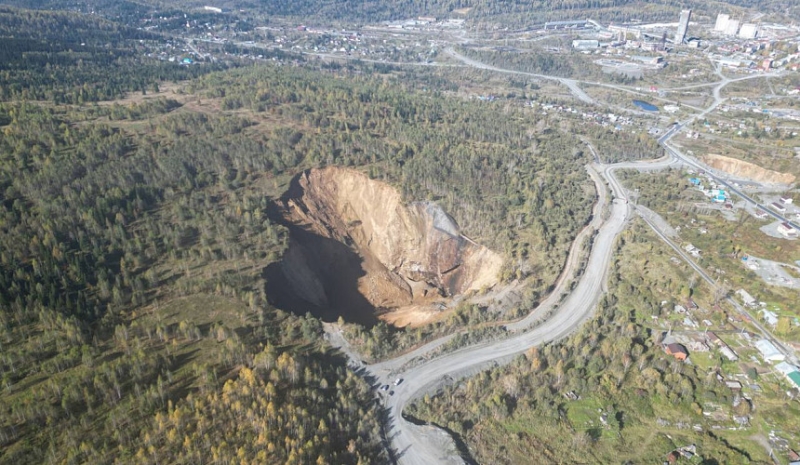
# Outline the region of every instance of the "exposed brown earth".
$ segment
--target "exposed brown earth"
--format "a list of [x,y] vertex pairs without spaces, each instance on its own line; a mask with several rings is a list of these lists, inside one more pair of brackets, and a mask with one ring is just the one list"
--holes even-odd
[[796,177],[792,174],[779,172],[766,169],[754,164],[737,159],[713,154],[709,154],[702,157],[702,162],[715,169],[723,171],[729,174],[740,178],[744,178],[758,182],[778,184],[789,184],[795,181]]
[[274,279],[283,289],[268,289],[268,294],[291,291],[290,304],[303,306],[329,320],[341,315],[347,320],[368,323],[377,316],[399,326],[421,324],[441,317],[441,309],[451,297],[491,287],[496,283],[503,262],[499,255],[461,235],[456,223],[437,205],[427,202],[414,202],[406,206],[396,189],[354,170],[331,167],[306,171],[293,180],[289,189],[278,203],[272,216],[289,227],[291,234],[290,246],[280,265],[281,276]]

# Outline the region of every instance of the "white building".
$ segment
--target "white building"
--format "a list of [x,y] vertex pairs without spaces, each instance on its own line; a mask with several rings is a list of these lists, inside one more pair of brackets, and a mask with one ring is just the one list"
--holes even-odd
[[724,32],[726,29],[730,18],[728,14],[724,14],[720,13],[717,17],[714,29],[714,31],[720,32]]
[[775,363],[776,362],[781,362],[785,360],[785,356],[781,353],[778,350],[771,342],[765,339],[761,339],[755,343],[757,349],[761,354],[764,360]]
[[216,13],[222,13],[223,10],[221,8],[210,6],[204,6],[204,10],[209,11]]
[[739,28],[739,24],[740,24],[738,20],[729,20],[726,25],[725,34],[732,36],[735,36],[738,32]]
[[577,50],[586,50],[597,49],[599,46],[599,40],[572,40],[572,47]]
[[741,26],[738,35],[739,37],[745,39],[755,39],[758,34],[758,25],[751,23],[746,23]]
[[777,325],[778,321],[778,316],[774,312],[766,310],[762,310],[761,312],[764,319],[767,324],[774,327]]
[[738,59],[728,57],[724,57],[719,60],[719,63],[723,66],[730,68],[737,68],[742,66],[742,61]]
[[773,202],[770,206],[772,209],[780,213],[784,213],[786,211],[786,207],[783,205],[776,202]]
[[788,376],[790,372],[791,373],[795,371],[798,371],[798,368],[786,362],[782,362],[775,365],[775,369],[785,376]]
[[796,238],[798,235],[798,231],[788,223],[784,222],[779,225],[777,229],[780,234],[786,238]]
[[727,346],[724,346],[719,349],[721,354],[731,361],[737,361],[738,357],[732,349],[726,345]]
[[741,290],[736,291],[736,294],[741,297],[742,300],[746,306],[751,307],[755,306],[757,302],[755,298],[751,296],[748,292],[743,289],[739,289]]

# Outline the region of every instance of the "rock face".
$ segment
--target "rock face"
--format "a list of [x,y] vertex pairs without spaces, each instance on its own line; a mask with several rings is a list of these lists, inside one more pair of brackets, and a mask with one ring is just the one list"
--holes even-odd
[[744,178],[758,182],[778,184],[789,184],[795,181],[795,175],[786,173],[782,173],[766,169],[754,164],[737,159],[713,154],[709,154],[701,158],[703,162],[710,167],[727,173],[737,177]]
[[432,305],[447,298],[494,285],[503,262],[498,255],[463,236],[454,221],[436,204],[420,201],[405,206],[399,193],[392,187],[371,179],[357,171],[332,167],[307,171],[296,177],[275,210],[281,221],[289,227],[292,239],[281,265],[282,275],[295,297],[315,307],[324,319],[343,314],[345,319],[366,322],[368,316],[411,305]]

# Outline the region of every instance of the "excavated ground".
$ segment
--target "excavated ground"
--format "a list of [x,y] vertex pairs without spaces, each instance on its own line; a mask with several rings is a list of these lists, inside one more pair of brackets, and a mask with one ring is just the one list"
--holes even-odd
[[463,236],[454,221],[435,204],[420,201],[404,206],[400,194],[393,188],[354,170],[331,167],[306,171],[295,178],[287,191],[273,207],[269,217],[290,229],[290,245],[282,260],[267,269],[267,294],[274,305],[300,313],[310,312],[326,321],[334,321],[341,315],[345,320],[370,325],[382,319],[399,326],[423,324],[441,317],[451,298],[495,285],[503,261],[497,254]]
[[781,184],[789,184],[795,181],[796,178],[794,174],[778,172],[766,169],[752,163],[737,159],[713,154],[707,154],[700,160],[712,168],[717,169],[734,176],[751,180],[762,183]]

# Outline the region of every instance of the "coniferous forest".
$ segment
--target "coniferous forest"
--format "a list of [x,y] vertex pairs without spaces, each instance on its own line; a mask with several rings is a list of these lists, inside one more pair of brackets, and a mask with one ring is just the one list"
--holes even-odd
[[149,59],[136,51],[144,41],[163,41],[162,37],[94,17],[8,8],[0,10],[2,46],[0,108],[0,463],[383,463],[389,458],[383,439],[383,415],[367,382],[353,373],[322,341],[321,322],[308,315],[296,315],[272,306],[265,290],[265,268],[279,261],[287,246],[287,230],[267,217],[271,202],[285,190],[292,177],[307,168],[337,165],[358,169],[399,189],[407,200],[433,199],[451,213],[467,234],[508,258],[503,279],[540,275],[540,291],[559,272],[572,239],[588,219],[595,193],[583,167],[587,159],[572,136],[532,131],[524,113],[495,106],[480,107],[446,94],[444,88],[415,89],[405,72],[366,64],[295,66],[228,61],[189,67]]
[[[570,50],[575,29],[561,29],[546,41],[528,40],[550,20],[594,19],[606,23],[675,22],[680,8],[694,8],[693,23],[708,22],[720,11],[759,7],[758,18],[800,18],[800,7],[784,0],[669,3],[646,0],[522,0],[511,2],[480,0],[291,0],[195,2],[84,0],[0,0],[0,464],[388,464],[403,452],[390,449],[395,424],[384,406],[394,391],[332,346],[340,334],[366,364],[393,358],[441,336],[453,336],[425,354],[428,358],[507,334],[507,322],[531,313],[547,295],[564,299],[585,273],[594,237],[588,228],[599,194],[586,165],[656,158],[665,154],[654,133],[667,119],[631,112],[630,99],[648,77],[606,74],[593,54]],[[707,357],[694,364],[679,363],[663,352],[655,323],[679,298],[719,309],[714,295],[635,217],[618,238],[595,316],[566,338],[530,350],[505,367],[496,367],[410,402],[402,415],[446,428],[468,454],[485,463],[654,462],[687,443],[701,448],[711,463],[758,462],[763,436],[703,429],[708,405],[726,405],[725,412],[795,429],[795,409],[774,386],[764,385],[774,401],[756,407],[720,382],[721,358]],[[333,308],[337,324],[280,299],[300,232],[319,233],[302,222],[305,196],[291,196],[310,169],[343,167],[376,181],[401,203],[441,207],[431,225],[454,243],[488,247],[493,277],[455,297],[422,278],[386,274],[423,293],[424,310],[435,316],[421,324],[395,327],[381,319],[393,310],[368,301],[374,324],[356,319],[353,308]],[[340,273],[348,285],[378,268],[348,234],[363,225],[339,212],[340,230],[328,276]],[[641,204],[654,195],[675,200],[686,180],[671,181],[645,193],[655,177],[622,173],[622,180],[642,186]],[[692,74],[695,61],[663,69]],[[524,37],[522,48],[500,44],[514,35]],[[417,19],[409,28],[385,21]],[[403,369],[423,360],[409,356]],[[693,80],[713,73],[699,68]]]

